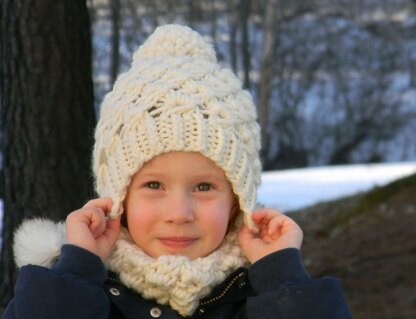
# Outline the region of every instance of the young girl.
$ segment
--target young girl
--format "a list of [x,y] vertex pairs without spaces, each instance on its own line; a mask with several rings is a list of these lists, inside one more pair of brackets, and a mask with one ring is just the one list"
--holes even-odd
[[299,251],[302,239],[302,231],[289,217],[269,209],[256,209],[256,190],[260,182],[261,167],[258,153],[260,144],[255,107],[250,96],[231,72],[219,67],[213,50],[197,33],[186,27],[167,25],[157,29],[135,54],[131,69],[117,79],[112,92],[105,97],[96,131],[93,165],[97,191],[100,196],[68,216],[65,227],[42,220],[34,220],[24,223],[16,234],[15,251],[17,264],[22,267],[15,289],[15,296],[5,311],[4,318],[77,318],[236,318],[293,318],[342,319],[351,317],[338,281],[331,278],[311,280],[301,264]]

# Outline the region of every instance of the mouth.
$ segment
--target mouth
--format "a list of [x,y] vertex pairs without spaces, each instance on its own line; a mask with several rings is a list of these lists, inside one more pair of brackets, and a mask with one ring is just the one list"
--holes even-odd
[[171,249],[183,249],[188,247],[194,244],[197,240],[197,238],[183,237],[162,237],[164,238],[159,238],[159,241],[165,246]]

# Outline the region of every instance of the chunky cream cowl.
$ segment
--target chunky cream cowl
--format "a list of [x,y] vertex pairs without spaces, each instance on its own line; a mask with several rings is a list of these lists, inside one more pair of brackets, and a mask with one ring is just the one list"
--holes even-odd
[[150,257],[132,242],[128,232],[124,229],[107,264],[108,268],[118,274],[120,279],[123,284],[141,294],[144,298],[156,300],[160,304],[168,305],[184,317],[191,315],[198,305],[200,300],[207,295],[230,274],[239,267],[248,265],[248,261],[242,253],[236,239],[236,231],[229,232],[219,248],[208,256],[191,260],[183,256],[162,256],[156,259]]

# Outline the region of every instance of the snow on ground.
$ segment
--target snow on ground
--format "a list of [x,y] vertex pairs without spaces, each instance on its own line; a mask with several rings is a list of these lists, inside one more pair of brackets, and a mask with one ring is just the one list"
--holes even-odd
[[266,206],[278,209],[284,212],[302,208],[319,202],[331,200],[369,190],[374,187],[385,185],[392,181],[416,172],[416,162],[403,162],[399,163],[369,164],[346,165],[287,170],[270,172],[265,172],[262,176],[262,184],[259,190],[258,201]]
[[[348,165],[285,170],[263,173],[262,178],[262,184],[259,190],[258,201],[266,206],[278,209],[284,212],[302,208],[322,201],[326,201],[368,190],[376,186],[382,186],[392,181],[416,172],[416,162],[402,162],[400,163],[370,164]],[[0,200],[0,234],[1,232],[2,210],[2,203]]]

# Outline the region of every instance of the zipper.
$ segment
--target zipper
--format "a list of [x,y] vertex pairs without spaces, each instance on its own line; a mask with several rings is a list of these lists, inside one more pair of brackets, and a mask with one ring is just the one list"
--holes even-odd
[[204,301],[200,303],[200,307],[205,306],[219,300],[225,296],[225,295],[230,289],[238,279],[239,279],[245,275],[245,272],[241,272],[232,279],[221,293],[221,294],[218,295],[208,300]]
[[121,284],[121,281],[119,279],[109,276],[108,276],[106,280],[107,282],[111,282],[119,284]]

